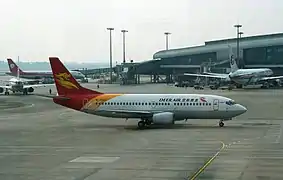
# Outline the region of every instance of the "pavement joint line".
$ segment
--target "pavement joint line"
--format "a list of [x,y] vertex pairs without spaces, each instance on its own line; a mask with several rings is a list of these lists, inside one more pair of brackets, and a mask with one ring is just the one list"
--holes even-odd
[[35,104],[30,104],[26,105],[18,107],[4,108],[4,110],[13,110],[17,109],[30,108],[35,106]]

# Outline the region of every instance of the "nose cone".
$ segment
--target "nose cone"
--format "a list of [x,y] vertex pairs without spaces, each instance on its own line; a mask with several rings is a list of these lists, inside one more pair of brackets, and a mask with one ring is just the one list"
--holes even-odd
[[236,106],[235,110],[238,115],[240,115],[246,112],[247,110],[247,108],[242,105],[238,104],[236,104]]

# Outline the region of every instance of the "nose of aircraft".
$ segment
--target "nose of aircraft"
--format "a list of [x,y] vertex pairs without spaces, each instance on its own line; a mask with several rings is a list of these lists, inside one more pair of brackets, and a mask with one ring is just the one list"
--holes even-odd
[[247,108],[242,105],[238,104],[236,104],[236,110],[238,114],[239,112],[239,115],[245,113],[247,110]]

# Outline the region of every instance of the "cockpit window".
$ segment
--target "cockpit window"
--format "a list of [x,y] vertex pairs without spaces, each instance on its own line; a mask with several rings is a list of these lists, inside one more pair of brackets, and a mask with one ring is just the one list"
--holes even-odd
[[227,101],[226,100],[226,104],[231,106],[232,105],[236,104],[235,101],[231,100]]

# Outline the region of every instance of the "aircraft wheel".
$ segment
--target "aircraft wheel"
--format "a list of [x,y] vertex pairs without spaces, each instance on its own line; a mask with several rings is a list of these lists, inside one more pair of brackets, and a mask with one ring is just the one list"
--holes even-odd
[[5,95],[9,95],[9,92],[7,91],[6,90]]
[[139,121],[138,124],[138,128],[140,129],[144,129],[145,127],[145,122],[143,121]]
[[148,126],[151,125],[152,122],[150,120],[146,119],[144,123]]
[[220,121],[219,123],[219,127],[223,127],[224,126],[224,122]]

